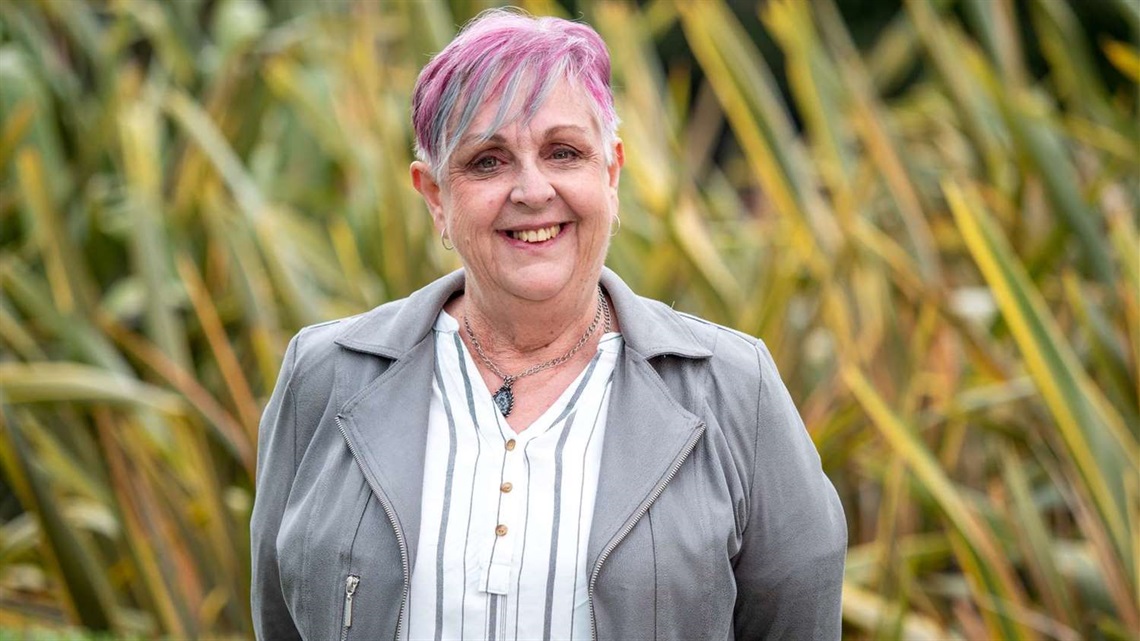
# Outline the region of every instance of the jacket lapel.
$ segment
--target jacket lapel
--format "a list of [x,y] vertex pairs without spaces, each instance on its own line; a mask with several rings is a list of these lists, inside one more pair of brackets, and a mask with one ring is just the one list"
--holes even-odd
[[622,538],[627,527],[632,527],[655,497],[654,493],[668,482],[669,471],[688,453],[687,447],[703,432],[704,427],[697,417],[680,406],[649,362],[654,357],[669,355],[689,359],[705,359],[712,353],[699,343],[677,313],[664,304],[639,297],[609,269],[603,271],[601,282],[613,300],[625,343],[624,354],[615,371],[588,551],[589,566],[596,572],[601,555]]
[[374,355],[394,362],[381,375],[358,392],[343,406],[338,416],[346,440],[371,488],[390,509],[403,537],[410,573],[414,568],[419,536],[423,475],[434,360],[434,337],[430,328],[446,301],[463,287],[463,272],[455,272],[417,291],[406,300],[384,305],[356,318],[335,341],[348,350]]
[[419,534],[423,475],[435,340],[429,337],[423,340],[345,406],[339,416],[346,440],[354,453],[371,488],[390,508],[403,536],[408,555],[409,573],[414,567]]
[[658,375],[646,361],[626,347],[626,358],[620,359],[615,370],[593,518],[588,546],[589,567],[596,571],[602,552],[621,541],[627,527],[632,527],[655,497],[654,492],[667,483],[670,470],[688,452],[687,447],[704,429],[698,418],[680,407],[667,392]]

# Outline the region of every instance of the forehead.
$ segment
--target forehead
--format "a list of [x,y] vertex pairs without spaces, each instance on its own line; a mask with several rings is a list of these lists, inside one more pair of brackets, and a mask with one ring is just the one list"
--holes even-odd
[[[503,108],[501,97],[487,101],[477,111],[466,134],[460,142],[460,147],[484,141],[493,137],[506,138],[526,131],[533,135],[555,130],[579,131],[600,137],[601,131],[596,112],[584,89],[577,82],[564,78],[555,83],[537,106],[532,114],[525,114],[526,90],[517,91],[506,109],[505,118],[500,117],[500,112]],[[501,124],[497,130],[491,130],[497,119]]]

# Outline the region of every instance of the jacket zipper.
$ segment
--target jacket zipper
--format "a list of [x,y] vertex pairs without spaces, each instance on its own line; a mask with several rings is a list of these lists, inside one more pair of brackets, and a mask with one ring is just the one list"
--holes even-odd
[[603,564],[610,554],[629,534],[649,508],[663,492],[668,483],[674,478],[706,429],[705,423],[701,423],[697,430],[684,447],[680,455],[675,461],[663,480],[656,487],[649,497],[639,508],[633,517],[614,539],[602,552],[591,574],[588,586],[588,600],[590,608],[591,628],[591,638],[596,641],[598,637],[594,600],[594,593],[596,582]]
[[[404,608],[406,604],[410,581],[409,565],[406,541],[403,533],[396,520],[394,511],[381,493],[377,492],[377,496],[392,526],[399,545],[404,581],[404,589],[401,601],[397,623],[395,641],[399,641],[401,636]],[[338,428],[341,433],[352,456],[362,471],[365,467],[358,453],[347,436],[341,416],[337,415],[335,419]]]
[[352,618],[353,596],[360,581],[360,577],[356,575],[348,575],[346,579],[344,609],[343,622],[341,637],[341,641],[346,641],[347,637],[348,631],[352,624]]

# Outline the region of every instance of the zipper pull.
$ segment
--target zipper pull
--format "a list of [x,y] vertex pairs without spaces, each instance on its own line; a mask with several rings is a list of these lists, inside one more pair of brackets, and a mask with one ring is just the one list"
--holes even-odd
[[344,629],[352,626],[352,615],[353,597],[360,580],[359,576],[353,575],[349,575],[346,579],[344,614]]

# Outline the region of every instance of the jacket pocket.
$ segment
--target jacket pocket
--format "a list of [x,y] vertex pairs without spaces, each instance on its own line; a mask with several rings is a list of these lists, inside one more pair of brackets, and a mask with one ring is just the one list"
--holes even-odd
[[346,578],[344,586],[344,598],[342,614],[342,622],[340,638],[341,641],[346,641],[352,624],[353,610],[353,602],[355,594],[360,582],[359,575],[349,574]]

